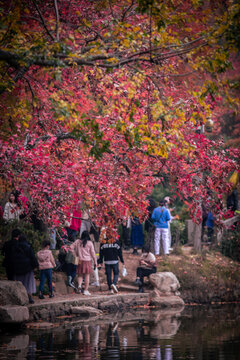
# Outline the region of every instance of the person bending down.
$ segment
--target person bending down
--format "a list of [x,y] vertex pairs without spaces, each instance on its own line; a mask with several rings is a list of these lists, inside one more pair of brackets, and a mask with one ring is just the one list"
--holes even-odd
[[135,282],[139,287],[139,292],[144,292],[144,277],[156,272],[156,259],[154,255],[150,252],[150,248],[148,245],[144,245],[142,249],[142,255],[139,261],[140,266],[138,267],[136,271],[137,275],[136,282]]

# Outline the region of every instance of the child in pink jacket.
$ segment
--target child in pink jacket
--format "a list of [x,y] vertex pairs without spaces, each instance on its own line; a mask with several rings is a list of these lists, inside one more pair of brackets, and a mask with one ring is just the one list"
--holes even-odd
[[40,271],[40,279],[39,294],[39,298],[44,300],[43,291],[44,286],[45,282],[46,277],[47,278],[49,290],[49,296],[50,298],[54,297],[53,293],[52,280],[52,269],[56,266],[54,258],[50,249],[50,241],[46,240],[44,240],[42,244],[42,250],[41,250],[37,253],[37,257]]

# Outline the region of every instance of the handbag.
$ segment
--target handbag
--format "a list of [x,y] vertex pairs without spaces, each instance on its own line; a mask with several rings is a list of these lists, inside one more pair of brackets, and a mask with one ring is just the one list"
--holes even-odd
[[74,256],[73,263],[75,265],[79,265],[81,261],[80,260],[78,256]]
[[125,266],[122,268],[122,276],[125,277],[126,277],[128,273],[127,274],[127,270]]

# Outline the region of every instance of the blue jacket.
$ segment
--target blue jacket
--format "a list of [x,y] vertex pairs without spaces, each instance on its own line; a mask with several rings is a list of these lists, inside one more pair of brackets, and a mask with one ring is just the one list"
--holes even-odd
[[152,214],[152,219],[154,222],[154,226],[155,224],[156,228],[168,228],[168,222],[170,219],[169,211],[163,206],[158,206],[160,207],[155,208]]
[[214,218],[212,212],[209,212],[208,215],[206,223],[206,226],[210,228],[214,228]]

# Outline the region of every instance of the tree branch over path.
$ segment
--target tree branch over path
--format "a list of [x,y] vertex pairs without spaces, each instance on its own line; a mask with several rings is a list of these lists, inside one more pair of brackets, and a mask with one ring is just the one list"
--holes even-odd
[[[181,48],[177,51],[166,52],[162,54],[156,53],[163,48],[158,48],[147,50],[130,55],[124,58],[118,60],[112,55],[99,55],[91,56],[83,58],[78,58],[81,56],[74,57],[74,55],[71,59],[66,55],[60,53],[49,59],[44,58],[40,56],[30,57],[25,57],[22,55],[15,54],[11,52],[0,49],[0,61],[5,61],[10,65],[16,68],[20,66],[20,61],[26,62],[29,66],[34,65],[45,67],[52,67],[56,66],[63,67],[71,67],[75,65],[86,66],[96,66],[102,68],[111,69],[118,68],[126,64],[143,62],[154,63],[183,55],[188,53],[194,50],[208,45],[207,41],[197,45],[193,45],[188,48],[183,50],[181,46],[178,48]],[[142,55],[146,55],[148,54],[152,54],[151,58],[140,57]],[[186,44],[183,45],[186,47]]]

